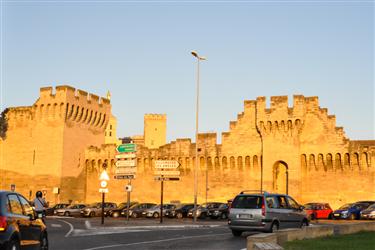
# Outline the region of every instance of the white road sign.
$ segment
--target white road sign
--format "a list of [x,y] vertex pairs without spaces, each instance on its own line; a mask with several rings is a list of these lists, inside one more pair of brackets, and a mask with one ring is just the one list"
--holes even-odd
[[115,166],[118,167],[135,167],[136,165],[136,160],[119,160],[115,162]]
[[135,179],[136,177],[136,175],[115,175],[114,178],[117,179]]
[[108,188],[100,188],[99,191],[101,193],[108,193]]
[[119,154],[115,155],[116,159],[127,159],[136,158],[136,154],[134,153],[121,153],[123,154]]
[[159,160],[155,161],[155,168],[160,169],[174,169],[178,168],[180,164],[179,163],[178,161],[174,160]]
[[135,168],[119,168],[115,170],[115,175],[123,175],[127,174],[134,175],[137,173],[137,169]]
[[158,175],[169,176],[178,176],[180,175],[180,171],[173,171],[169,170],[167,171],[154,171],[154,175]]

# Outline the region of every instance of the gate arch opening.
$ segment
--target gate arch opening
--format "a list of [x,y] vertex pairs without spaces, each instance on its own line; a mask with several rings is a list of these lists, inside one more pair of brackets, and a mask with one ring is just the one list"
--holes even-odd
[[278,161],[274,163],[273,168],[273,188],[276,193],[288,194],[288,187],[289,183],[288,176],[288,165],[286,162],[282,161]]

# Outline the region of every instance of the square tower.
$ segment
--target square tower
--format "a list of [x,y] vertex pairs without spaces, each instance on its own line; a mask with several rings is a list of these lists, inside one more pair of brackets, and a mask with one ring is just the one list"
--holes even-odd
[[167,131],[166,124],[167,118],[166,114],[145,114],[144,117],[144,142],[145,146],[152,149],[153,148],[158,148],[161,146],[166,144],[166,129]]

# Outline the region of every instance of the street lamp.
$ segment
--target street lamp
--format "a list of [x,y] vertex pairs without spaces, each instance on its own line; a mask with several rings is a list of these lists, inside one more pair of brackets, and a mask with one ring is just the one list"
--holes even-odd
[[108,193],[108,187],[107,189],[109,178],[108,174],[106,171],[107,164],[105,162],[103,165],[103,170],[100,175],[99,179],[100,183],[100,187],[99,192],[103,193],[102,194],[102,204],[101,208],[102,208],[101,224],[104,224],[104,207],[105,197],[105,193]]
[[197,60],[197,85],[196,89],[197,93],[196,98],[196,123],[195,140],[196,144],[195,151],[195,158],[194,179],[194,222],[198,221],[197,220],[197,202],[198,184],[197,180],[198,176],[198,166],[199,162],[198,157],[198,124],[199,104],[199,87],[200,67],[200,61],[206,60],[206,58],[204,57],[199,56],[197,52],[195,51],[191,51],[191,53]]

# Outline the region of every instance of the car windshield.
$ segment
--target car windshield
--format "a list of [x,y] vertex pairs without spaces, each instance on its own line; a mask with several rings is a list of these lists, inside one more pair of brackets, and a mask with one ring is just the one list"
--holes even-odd
[[346,204],[342,206],[338,209],[340,210],[344,210],[348,209],[353,205],[351,204]]
[[243,195],[241,196],[237,196],[234,200],[232,204],[232,208],[247,209],[256,209],[261,208],[262,204],[263,198],[262,196],[257,196],[251,195],[253,196],[245,195],[247,196]]
[[73,209],[78,208],[78,205],[71,205],[66,208],[70,209]]
[[126,208],[127,207],[127,203],[122,203],[120,204],[119,204],[118,208],[121,209]]
[[224,209],[228,208],[228,205],[226,204],[221,204],[219,207],[219,209]]
[[315,209],[316,208],[316,204],[314,204],[308,203],[310,204],[306,204],[304,205],[305,209]]
[[99,203],[93,203],[88,206],[90,207],[96,207],[101,204]]

